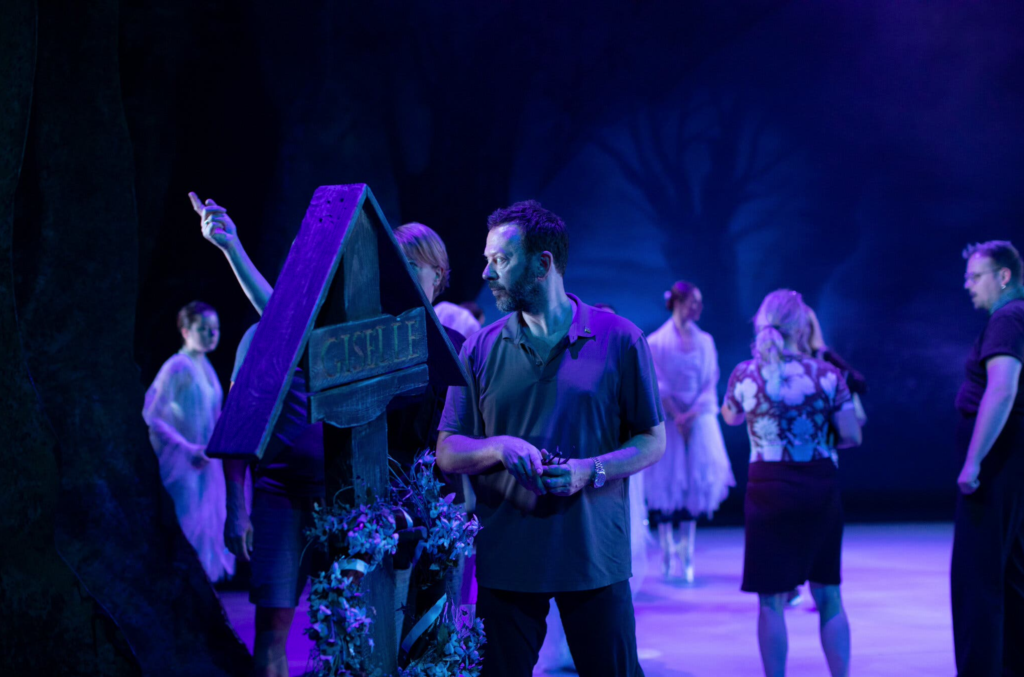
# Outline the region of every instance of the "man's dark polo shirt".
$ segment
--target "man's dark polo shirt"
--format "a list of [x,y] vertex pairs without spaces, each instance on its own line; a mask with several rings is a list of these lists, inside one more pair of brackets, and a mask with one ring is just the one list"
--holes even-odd
[[[642,332],[626,319],[584,304],[571,294],[575,313],[566,337],[553,349],[546,364],[529,342],[517,312],[468,338],[460,354],[470,376],[468,387],[450,387],[439,430],[477,438],[506,435],[522,438],[539,448],[576,458],[594,457],[620,448],[627,439],[664,421],[650,350]],[[588,486],[571,497],[539,496],[525,490],[501,467],[470,479],[477,494],[477,514],[484,528],[477,538],[477,574],[480,586],[518,592],[559,592],[595,589],[628,579],[631,575],[628,480],[609,481],[601,490]]]

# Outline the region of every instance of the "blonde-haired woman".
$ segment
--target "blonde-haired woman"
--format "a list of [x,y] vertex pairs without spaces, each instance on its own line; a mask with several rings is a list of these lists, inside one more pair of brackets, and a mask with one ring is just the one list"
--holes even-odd
[[657,525],[662,556],[664,577],[694,582],[693,558],[697,517],[703,513],[710,517],[724,499],[735,482],[717,417],[719,369],[714,339],[696,324],[704,310],[701,290],[689,282],[677,281],[665,295],[666,307],[672,316],[648,337],[660,393],[669,423],[666,427],[666,450],[661,460],[642,474],[650,520]]
[[849,675],[850,647],[849,625],[839,594],[843,521],[837,473],[838,461],[836,449],[859,446],[862,436],[845,379],[833,365],[808,355],[809,314],[799,293],[780,289],[767,295],[754,318],[756,336],[752,351],[753,358],[736,366],[729,380],[721,415],[728,425],[747,424],[751,450],[745,505],[745,551],[742,590],[759,594],[758,640],[766,677],[784,676],[788,642],[783,612],[788,592],[808,580],[820,615],[820,639],[833,677]]
[[[422,223],[410,222],[395,229],[395,235],[413,270],[421,287],[431,303],[449,286],[450,276],[450,266],[444,242],[435,231]],[[447,301],[442,301],[433,306],[441,324],[458,332],[464,339],[480,331],[481,325],[470,310]]]

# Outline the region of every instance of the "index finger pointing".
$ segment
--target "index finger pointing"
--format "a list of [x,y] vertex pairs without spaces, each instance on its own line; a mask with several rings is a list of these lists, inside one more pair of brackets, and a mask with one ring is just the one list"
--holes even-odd
[[195,192],[189,192],[188,194],[193,208],[197,213],[202,214],[203,205],[202,202]]

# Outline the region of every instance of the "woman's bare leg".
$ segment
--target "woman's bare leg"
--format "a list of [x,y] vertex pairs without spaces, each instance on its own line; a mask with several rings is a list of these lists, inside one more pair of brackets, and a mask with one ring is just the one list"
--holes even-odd
[[688,584],[694,582],[694,553],[696,529],[696,520],[688,520],[680,523],[679,527],[675,531],[676,536],[675,540],[678,556],[682,561],[677,563],[677,567],[681,570],[675,573],[683,577]]
[[253,654],[254,659],[253,672],[254,677],[289,677],[289,672],[286,652],[288,639],[295,612],[295,608],[273,608],[257,606],[255,623],[256,629]]
[[766,677],[784,677],[786,661],[788,650],[788,637],[785,621],[784,613],[786,593],[759,596],[758,639],[764,670]]
[[850,630],[847,616],[842,604],[839,585],[822,585],[811,582],[810,589],[820,614],[820,639],[830,670],[832,677],[847,677],[849,672],[851,649]]

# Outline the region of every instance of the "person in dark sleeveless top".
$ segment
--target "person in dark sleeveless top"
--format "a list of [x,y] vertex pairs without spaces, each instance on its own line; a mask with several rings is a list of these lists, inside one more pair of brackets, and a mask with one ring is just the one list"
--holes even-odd
[[1024,355],[1024,288],[1022,284],[1022,259],[1009,241],[992,241],[968,246],[963,253],[967,263],[964,285],[976,309],[990,313],[989,321],[975,343],[967,360],[965,379],[955,400],[959,416],[956,441],[963,468],[960,473],[951,572],[951,595],[956,663],[960,677],[993,677],[1003,675],[1024,675],[1024,389],[1021,384]]

